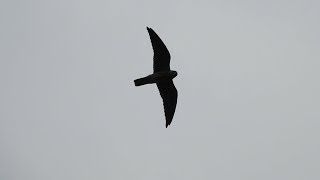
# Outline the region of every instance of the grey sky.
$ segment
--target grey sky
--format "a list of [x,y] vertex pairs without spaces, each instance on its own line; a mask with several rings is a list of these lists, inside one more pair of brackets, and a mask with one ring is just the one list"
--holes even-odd
[[[69,0],[43,1],[1,0],[0,5],[0,165],[0,180],[65,180],[110,179],[114,180],[135,179],[139,180],[162,179],[174,180],[179,179],[192,180],[196,179],[243,180],[320,180],[320,131],[320,84],[320,50],[319,1],[278,1],[229,1],[129,1]],[[166,44],[171,54],[171,68],[179,72],[174,81],[179,94],[176,113],[171,125],[166,129],[161,97],[154,85],[139,87],[134,86],[133,80],[152,72],[152,48],[145,26],[152,27]]]

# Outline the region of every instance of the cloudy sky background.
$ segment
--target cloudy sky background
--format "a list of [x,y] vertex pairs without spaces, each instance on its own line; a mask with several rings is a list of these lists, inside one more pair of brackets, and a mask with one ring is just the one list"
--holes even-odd
[[[131,179],[144,180],[208,179],[231,180],[283,180],[320,179],[320,140],[320,83],[320,49],[319,1],[300,0],[294,1],[285,0],[261,1],[248,0],[176,1],[162,1],[58,0],[54,1],[22,0],[1,0],[0,8],[0,180],[85,180],[89,179],[102,180],[108,179],[117,180]],[[162,102],[155,85],[134,87],[133,80],[152,72],[152,50],[146,27],[152,27],[164,41],[171,53],[171,68],[179,72],[174,82],[180,94],[173,123],[166,130]]]

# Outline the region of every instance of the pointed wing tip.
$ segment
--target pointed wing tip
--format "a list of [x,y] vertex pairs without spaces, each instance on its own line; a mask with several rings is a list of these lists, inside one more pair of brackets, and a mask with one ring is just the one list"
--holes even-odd
[[149,33],[152,32],[153,32],[155,31],[151,28],[147,26],[146,27]]

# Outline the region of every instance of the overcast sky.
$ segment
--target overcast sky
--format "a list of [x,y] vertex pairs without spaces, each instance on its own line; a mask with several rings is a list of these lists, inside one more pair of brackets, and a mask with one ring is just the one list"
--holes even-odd
[[[177,1],[165,0],[158,1],[62,0],[0,0],[0,180],[7,180],[154,180],[215,180],[320,180],[320,110],[320,32],[320,2],[305,0],[276,0],[266,1],[244,0]],[[135,87],[132,80],[152,73],[153,53],[146,26],[153,28],[167,46],[171,54],[171,68],[179,72],[174,81],[179,93],[177,108],[172,124],[166,129],[161,97],[155,85]]]

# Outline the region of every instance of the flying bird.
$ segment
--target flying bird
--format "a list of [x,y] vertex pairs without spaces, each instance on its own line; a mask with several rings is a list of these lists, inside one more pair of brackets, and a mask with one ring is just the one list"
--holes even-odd
[[134,80],[135,86],[139,86],[143,85],[156,83],[161,96],[163,100],[163,103],[166,121],[166,129],[171,123],[175,112],[177,101],[178,93],[176,87],[174,86],[173,79],[177,76],[177,72],[170,69],[170,54],[168,50],[165,45],[157,34],[151,28],[147,27],[148,32],[150,37],[154,53],[153,60],[153,73],[145,77]]

